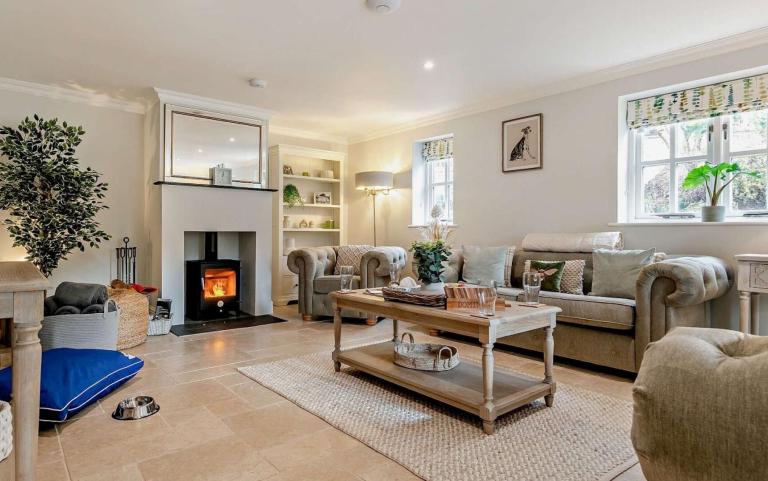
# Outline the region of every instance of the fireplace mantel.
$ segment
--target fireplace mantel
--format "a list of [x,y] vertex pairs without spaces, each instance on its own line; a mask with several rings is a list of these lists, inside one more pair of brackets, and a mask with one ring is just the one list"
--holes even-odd
[[157,185],[170,185],[190,187],[216,188],[225,189],[230,189],[251,191],[264,192],[277,192],[277,189],[269,188],[256,188],[236,186],[218,185],[203,184],[185,183],[180,182],[160,181],[156,181],[152,184]]

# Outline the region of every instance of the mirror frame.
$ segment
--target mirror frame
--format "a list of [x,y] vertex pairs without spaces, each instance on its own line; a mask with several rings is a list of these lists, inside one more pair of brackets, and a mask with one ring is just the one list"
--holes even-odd
[[204,185],[211,185],[211,179],[184,175],[175,175],[173,171],[173,155],[175,142],[173,124],[174,115],[182,115],[216,121],[249,126],[257,128],[259,137],[259,151],[257,171],[258,176],[256,181],[232,179],[232,186],[258,189],[267,187],[266,141],[266,122],[261,119],[238,116],[185,107],[166,103],[165,107],[163,129],[164,127],[164,181],[171,182]]

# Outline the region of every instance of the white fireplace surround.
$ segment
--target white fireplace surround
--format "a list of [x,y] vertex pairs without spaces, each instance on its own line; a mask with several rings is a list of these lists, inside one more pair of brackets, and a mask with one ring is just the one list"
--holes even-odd
[[[184,323],[185,253],[185,232],[227,232],[248,233],[242,239],[240,249],[250,267],[240,273],[248,278],[241,280],[241,295],[246,302],[241,306],[245,312],[255,315],[272,314],[271,286],[272,226],[272,204],[276,193],[267,191],[167,184],[155,185],[155,181],[162,181],[165,161],[163,113],[167,103],[219,114],[258,118],[268,130],[269,111],[248,106],[156,89],[159,101],[152,106],[145,117],[145,153],[148,172],[156,174],[148,176],[145,191],[150,247],[150,277],[154,285],[160,286],[160,296],[172,299],[173,323],[178,324]],[[264,146],[269,140],[265,136]],[[242,292],[247,287],[248,293]]]
[[182,324],[184,317],[185,274],[185,232],[226,232],[256,234],[241,237],[239,259],[248,265],[242,270],[241,291],[243,302],[242,309],[251,315],[272,314],[271,286],[272,222],[272,194],[268,192],[169,185],[154,186],[162,191],[162,224],[161,269],[162,273],[161,292],[163,297],[173,299],[174,324]]

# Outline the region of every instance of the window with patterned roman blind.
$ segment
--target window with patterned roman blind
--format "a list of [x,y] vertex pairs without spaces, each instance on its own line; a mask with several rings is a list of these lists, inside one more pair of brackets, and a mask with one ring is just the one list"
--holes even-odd
[[446,159],[453,158],[453,137],[445,138],[427,141],[423,142],[422,151],[422,158],[427,162]]
[[764,172],[761,178],[741,176],[726,188],[722,202],[729,217],[768,212],[768,73],[627,101],[627,125],[630,130],[629,140],[630,164],[627,189],[630,219],[664,218],[699,215],[701,206],[707,202],[705,187],[692,191],[682,188],[683,181],[690,170],[704,163],[715,164],[724,162],[737,163],[744,170]]
[[418,204],[420,208],[414,215],[414,223],[425,223],[429,220],[433,207],[439,205],[442,210],[442,220],[453,222],[454,208],[454,175],[453,136],[446,136],[417,142],[416,158],[414,160],[414,173],[419,173],[414,179],[414,205]]

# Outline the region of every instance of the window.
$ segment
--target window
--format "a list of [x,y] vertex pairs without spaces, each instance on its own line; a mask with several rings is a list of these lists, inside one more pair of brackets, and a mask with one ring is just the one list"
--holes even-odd
[[706,191],[704,187],[694,190],[683,189],[682,184],[689,171],[703,163],[737,162],[743,170],[756,170],[764,173],[762,178],[740,176],[725,189],[723,199],[728,215],[737,216],[747,212],[768,210],[766,199],[768,172],[768,109],[671,124],[640,128],[632,133],[630,141],[634,143],[635,217],[646,218],[673,214],[699,214],[701,206],[707,203]]
[[709,202],[705,186],[694,190],[685,189],[681,186],[688,173],[700,164],[738,163],[743,170],[762,172],[762,177],[739,176],[724,189],[720,204],[726,206],[726,215],[732,217],[751,212],[768,211],[768,74],[665,94],[628,102],[627,120],[629,129],[628,209],[630,219],[647,219],[665,217],[700,215],[700,208]]
[[438,204],[442,209],[441,219],[453,224],[454,218],[454,173],[453,140],[452,136],[441,137],[417,142],[414,146],[413,184],[413,224],[418,225],[426,224],[431,218],[431,210]]

